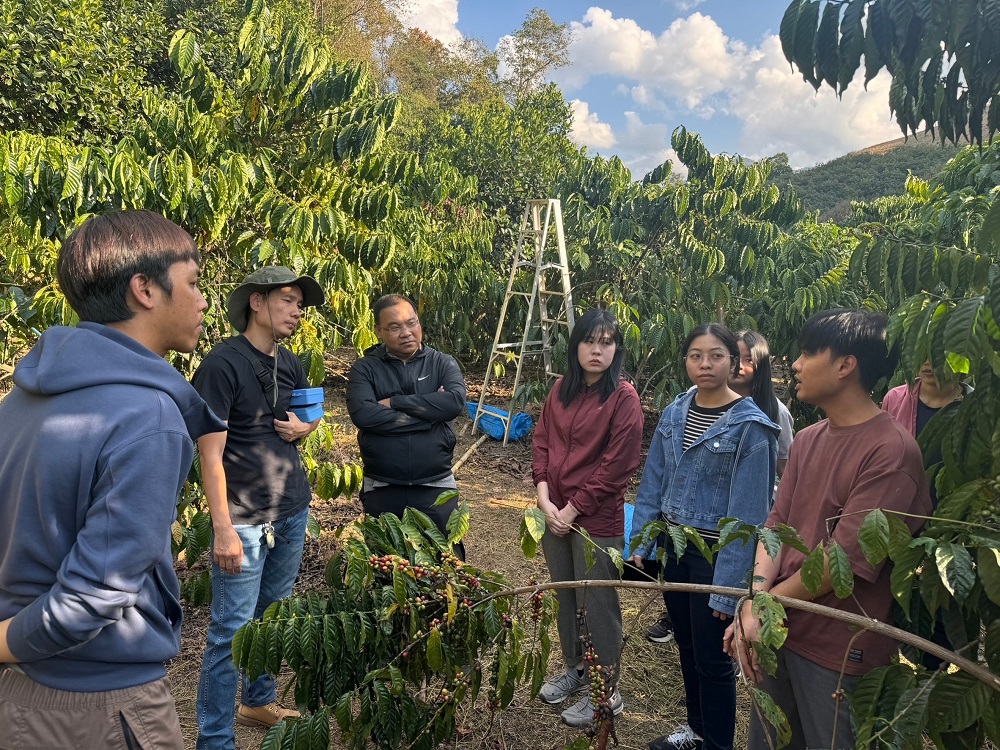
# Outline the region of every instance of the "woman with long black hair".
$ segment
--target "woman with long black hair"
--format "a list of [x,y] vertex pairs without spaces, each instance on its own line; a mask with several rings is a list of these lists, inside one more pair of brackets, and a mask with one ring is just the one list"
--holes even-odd
[[794,433],[794,423],[788,408],[776,396],[773,385],[769,347],[766,338],[758,332],[750,330],[744,330],[737,333],[737,341],[740,353],[740,367],[737,373],[730,381],[730,387],[742,396],[752,398],[755,403],[771,421],[779,425],[781,431],[777,439],[777,476],[780,478],[787,463],[788,456]]
[[[537,504],[546,516],[547,526],[542,545],[552,581],[618,579],[618,571],[606,554],[598,553],[592,567],[586,565],[585,538],[572,527],[584,529],[599,548],[624,547],[624,497],[627,484],[639,465],[643,418],[639,398],[633,386],[621,377],[625,352],[622,330],[610,312],[592,308],[577,321],[569,340],[567,374],[556,383],[546,400],[533,440],[533,479],[537,489]],[[596,707],[589,692],[588,664],[599,668],[607,683],[607,703],[615,715],[624,709],[616,684],[622,640],[622,617],[617,591],[613,588],[558,590],[559,612],[557,621],[565,670],[544,684],[539,697],[549,704],[558,704],[572,696],[583,694],[579,701],[561,713],[563,721],[572,726],[584,726],[593,720]],[[588,635],[594,653],[586,660],[580,635]]]

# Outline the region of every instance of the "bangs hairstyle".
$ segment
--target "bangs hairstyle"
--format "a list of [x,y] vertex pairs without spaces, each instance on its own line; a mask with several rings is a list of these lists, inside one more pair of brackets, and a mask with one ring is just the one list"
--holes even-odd
[[131,319],[134,315],[127,302],[130,280],[137,274],[141,274],[157,285],[169,298],[173,291],[168,269],[175,263],[190,261],[200,262],[200,257],[192,237],[184,230],[159,214],[144,209],[112,212],[88,218],[65,239],[60,250],[57,267],[58,283],[69,304],[82,320],[104,324],[117,323]]
[[891,350],[887,347],[886,338],[887,316],[883,313],[860,309],[832,309],[815,314],[807,321],[800,334],[798,344],[800,350],[809,355],[815,355],[825,350],[829,351],[831,359],[844,356],[853,356],[856,360],[861,383],[865,390],[870,393],[880,378],[889,376],[895,371],[898,360],[898,351],[896,347]]
[[740,357],[737,337],[727,326],[717,323],[706,323],[695,327],[683,341],[681,349],[682,357],[686,357],[692,342],[697,338],[704,335],[712,335],[721,341],[725,349],[730,353],[731,359],[730,372],[734,374],[739,363]]
[[758,331],[744,330],[737,333],[738,342],[742,341],[748,348],[754,368],[754,376],[751,387],[751,398],[761,411],[773,422],[777,424],[778,420],[778,402],[773,387],[771,365],[771,359],[767,340]]
[[391,293],[379,297],[372,307],[373,316],[376,325],[381,326],[380,317],[381,312],[386,309],[401,304],[407,304],[411,306],[415,315],[418,315],[417,307],[413,300],[401,294]]
[[616,345],[615,354],[609,367],[595,385],[599,392],[602,403],[608,399],[618,386],[622,371],[625,353],[622,329],[611,312],[594,308],[587,311],[575,324],[568,343],[568,368],[560,389],[559,397],[564,406],[568,407],[582,391],[585,385],[583,368],[579,361],[578,351],[580,344],[592,338],[609,335]]

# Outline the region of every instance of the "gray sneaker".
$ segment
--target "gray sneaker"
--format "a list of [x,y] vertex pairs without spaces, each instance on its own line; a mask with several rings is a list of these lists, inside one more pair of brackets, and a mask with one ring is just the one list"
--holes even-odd
[[570,697],[589,688],[589,682],[586,671],[581,676],[574,667],[569,667],[562,673],[548,680],[542,687],[539,693],[539,698],[543,701],[550,704],[558,704]]
[[[572,727],[584,727],[594,722],[596,706],[591,702],[589,692],[575,704],[561,713],[561,718],[563,722]],[[624,704],[619,691],[615,690],[610,699],[609,704],[613,714],[617,716],[624,710]]]

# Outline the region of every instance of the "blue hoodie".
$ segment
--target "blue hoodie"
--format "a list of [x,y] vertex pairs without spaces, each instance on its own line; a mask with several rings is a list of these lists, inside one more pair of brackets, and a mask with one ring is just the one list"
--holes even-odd
[[120,689],[153,681],[165,675],[164,662],[179,652],[181,614],[178,582],[171,563],[170,536],[178,496],[192,462],[194,438],[226,429],[189,384],[168,362],[126,335],[102,325],[82,322],[78,328],[50,327],[14,370],[14,388],[0,404],[0,620],[13,617],[7,636],[9,647],[30,679],[52,688],[86,692]]

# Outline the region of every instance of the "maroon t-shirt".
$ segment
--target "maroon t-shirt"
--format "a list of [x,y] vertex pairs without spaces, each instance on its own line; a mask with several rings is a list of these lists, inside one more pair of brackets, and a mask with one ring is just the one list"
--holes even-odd
[[624,535],[624,494],[630,478],[639,466],[643,424],[643,415],[638,395],[629,383],[621,381],[615,391],[602,404],[597,388],[585,387],[567,409],[558,396],[563,380],[559,379],[547,398],[533,438],[533,480],[536,485],[543,481],[548,483],[550,500],[560,509],[570,502],[581,513],[574,522],[594,537],[615,537]]
[[[850,427],[834,427],[827,419],[796,434],[767,526],[784,523],[798,530],[809,549],[831,537],[847,552],[855,578],[854,596],[841,600],[832,592],[814,599],[816,603],[891,623],[890,562],[873,568],[862,553],[857,531],[869,511],[878,508],[920,515],[932,513],[928,487],[919,446],[909,432],[886,412],[867,421]],[[828,669],[859,675],[889,662],[898,649],[896,641],[866,631],[851,642],[857,631],[847,624],[815,614],[789,609],[786,648]],[[798,571],[806,556],[786,546],[781,549],[776,585]],[[924,524],[920,519],[902,517],[913,533]]]

